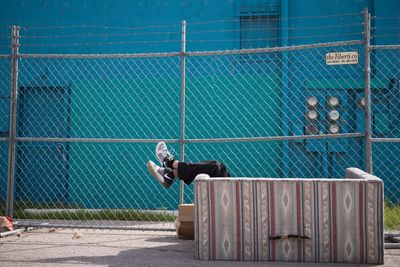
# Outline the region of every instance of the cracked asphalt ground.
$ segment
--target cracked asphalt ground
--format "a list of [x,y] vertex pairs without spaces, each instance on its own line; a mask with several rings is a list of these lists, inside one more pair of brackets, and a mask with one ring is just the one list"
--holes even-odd
[[[0,239],[0,266],[4,267],[33,266],[112,266],[186,266],[291,266],[295,263],[268,262],[247,262],[209,261],[195,260],[194,255],[194,244],[192,240],[177,239],[176,232],[171,232],[104,230],[55,229],[36,229],[21,234],[19,237],[15,235],[6,237]],[[385,266],[400,266],[400,249],[386,249],[385,254]],[[368,265],[342,264],[298,263],[294,266],[366,266]]]

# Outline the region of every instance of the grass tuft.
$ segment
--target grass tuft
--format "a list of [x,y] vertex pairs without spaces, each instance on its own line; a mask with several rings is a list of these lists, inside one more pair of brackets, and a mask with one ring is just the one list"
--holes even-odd
[[[112,210],[108,209],[95,211],[91,211],[80,209],[76,206],[56,204],[51,206],[46,205],[46,208],[59,208],[61,211],[51,211],[47,212],[43,211],[36,213],[24,210],[27,208],[38,208],[38,205],[32,205],[25,203],[18,203],[15,207],[14,214],[14,218],[19,219],[25,219],[74,220],[110,220],[133,221],[149,221],[172,222],[176,219],[175,215],[159,212],[128,210]],[[384,230],[393,230],[400,231],[400,204],[396,205],[386,201],[384,207]],[[78,208],[78,211],[62,211],[63,208]],[[5,205],[0,205],[1,214],[5,214]]]
[[395,205],[388,202],[385,202],[384,211],[384,229],[387,230],[400,230],[400,204]]
[[81,220],[85,221],[94,220],[108,220],[131,221],[155,221],[172,222],[176,219],[174,215],[159,212],[128,210],[109,210],[99,210],[93,211],[87,210],[65,211],[61,210],[57,211],[45,211],[35,212],[23,210],[18,210],[14,211],[14,217],[18,219],[34,219],[57,220]]

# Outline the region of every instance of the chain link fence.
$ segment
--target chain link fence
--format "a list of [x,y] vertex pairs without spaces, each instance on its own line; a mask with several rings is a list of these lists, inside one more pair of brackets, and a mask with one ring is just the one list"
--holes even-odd
[[0,210],[5,212],[6,206],[7,184],[7,172],[8,146],[8,136],[9,114],[9,105],[10,83],[10,59],[6,56],[0,57],[0,185]]
[[400,71],[399,67],[400,63],[400,46],[383,46],[376,45],[372,51],[372,72],[371,79],[377,85],[372,88],[371,97],[372,121],[373,127],[372,131],[373,145],[373,171],[376,176],[384,178],[385,184],[386,211],[385,216],[385,227],[400,230],[400,175],[400,160],[398,155],[400,154]]
[[17,218],[25,218],[36,217],[46,219],[57,219],[68,218],[78,220],[91,220],[91,225],[97,227],[106,227],[111,223],[104,220],[130,221],[129,227],[163,228],[172,227],[170,222],[174,220],[174,209],[178,206],[179,194],[178,186],[167,191],[149,177],[145,164],[154,153],[154,141],[150,143],[142,140],[171,139],[179,139],[180,73],[180,57],[160,57],[141,58],[26,58],[20,61],[17,135],[21,141],[17,143],[15,180],[16,184]]
[[[223,160],[234,177],[343,177],[344,166],[355,166],[362,167],[362,140],[356,136],[362,131],[357,126],[355,114],[364,112],[357,106],[358,96],[363,90],[363,64],[353,65],[326,66],[325,61],[326,54],[331,52],[354,51],[362,55],[362,46],[357,42],[350,42],[345,45],[333,44],[327,47],[313,46],[301,47],[295,50],[272,51],[261,53],[234,53],[221,55],[217,53],[205,56],[195,54],[187,58],[187,96],[186,137],[191,141],[185,152],[185,158],[190,161],[197,161],[215,158]],[[335,136],[351,134],[343,138],[327,139],[333,136],[331,126],[336,124],[339,128]],[[203,139],[225,139],[225,143],[204,143]],[[329,119],[329,115],[332,110],[338,111],[339,118]],[[328,103],[333,96],[340,102],[334,107]],[[193,199],[192,191],[186,189],[186,201]],[[315,104],[307,106],[307,101],[310,97],[316,100]],[[315,134],[325,138],[314,140]]]
[[[179,202],[193,203],[193,185],[164,189],[148,174],[145,164],[149,159],[155,161],[154,146],[160,140],[165,140],[175,156],[186,161],[219,160],[224,162],[233,177],[275,177],[330,178],[343,177],[345,167],[367,168],[367,162],[365,93],[366,82],[365,39],[284,47],[198,52],[185,52],[130,54],[17,54],[18,80],[15,90],[18,94],[15,112],[15,138],[10,138],[10,83],[12,64],[10,55],[0,58],[1,113],[2,117],[0,132],[0,182],[1,210],[6,211],[9,144],[15,147],[15,172],[12,194],[13,217],[22,225],[32,225],[72,227],[172,230]],[[387,229],[400,229],[397,217],[400,212],[400,179],[397,175],[400,164],[397,156],[400,151],[400,120],[399,49],[374,46],[371,52],[371,83],[372,170],[385,181],[385,221]],[[338,62],[334,58],[344,56]]]

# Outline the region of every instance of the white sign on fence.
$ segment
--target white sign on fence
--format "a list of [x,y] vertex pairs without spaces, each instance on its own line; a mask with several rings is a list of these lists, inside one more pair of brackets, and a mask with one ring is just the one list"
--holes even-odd
[[326,64],[329,65],[333,65],[352,64],[358,64],[358,51],[353,51],[351,52],[340,52],[326,53]]

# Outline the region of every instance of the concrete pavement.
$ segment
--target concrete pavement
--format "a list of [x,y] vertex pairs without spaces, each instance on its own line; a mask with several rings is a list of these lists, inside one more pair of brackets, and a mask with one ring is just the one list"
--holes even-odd
[[[11,236],[0,239],[0,266],[4,267],[33,266],[111,266],[186,266],[260,266],[304,266],[367,266],[350,264],[346,265],[340,264],[296,263],[261,262],[238,262],[216,261],[200,261],[194,259],[194,245],[192,240],[177,239],[175,232],[168,232],[121,230],[86,230],[64,229],[49,229],[43,228],[22,233],[20,237],[16,236]],[[385,250],[385,266],[400,266],[400,250]]]

